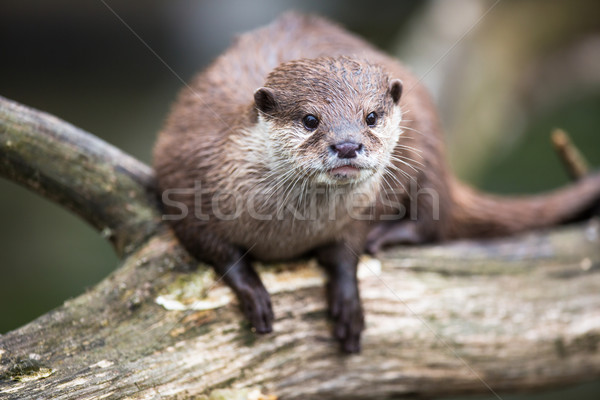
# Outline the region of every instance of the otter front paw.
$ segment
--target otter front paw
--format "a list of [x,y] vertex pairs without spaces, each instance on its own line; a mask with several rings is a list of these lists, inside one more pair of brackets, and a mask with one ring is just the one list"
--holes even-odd
[[361,303],[357,289],[342,285],[334,282],[330,282],[327,287],[328,291],[329,313],[334,322],[334,335],[340,342],[343,351],[349,353],[356,353],[360,352],[360,339],[361,333],[364,328],[364,318]]
[[235,293],[239,301],[241,310],[252,325],[257,333],[267,333],[271,332],[274,318],[269,294],[265,288],[260,278],[247,259],[240,257],[240,259],[232,264],[215,264],[215,269],[218,274],[222,276],[225,281]]
[[272,332],[272,328],[274,317],[270,298],[269,294],[260,281],[258,282],[249,282],[239,287],[236,293],[243,313],[255,329],[256,332],[262,334]]

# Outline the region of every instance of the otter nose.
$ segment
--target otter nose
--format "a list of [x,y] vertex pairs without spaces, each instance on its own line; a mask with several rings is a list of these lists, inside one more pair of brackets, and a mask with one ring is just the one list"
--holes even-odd
[[357,152],[360,152],[362,149],[362,144],[358,144],[351,142],[342,142],[344,143],[334,144],[330,146],[330,147],[333,152],[336,153],[339,158],[346,159],[354,158],[357,156]]

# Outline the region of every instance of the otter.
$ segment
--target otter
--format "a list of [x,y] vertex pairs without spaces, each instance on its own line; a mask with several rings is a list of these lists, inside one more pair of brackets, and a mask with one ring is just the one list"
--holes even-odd
[[447,166],[440,123],[432,100],[417,78],[400,63],[359,38],[323,18],[292,13],[284,15],[269,25],[239,36],[235,43],[181,91],[159,136],[154,151],[154,163],[165,212],[179,240],[195,258],[209,263],[237,295],[242,311],[257,333],[271,332],[274,318],[269,295],[252,265],[252,260],[273,261],[313,255],[328,274],[327,297],[334,333],[344,352],[359,352],[364,320],[356,273],[359,256],[366,251],[377,252],[381,247],[397,243],[424,243],[456,239],[501,236],[576,220],[597,206],[600,195],[600,174],[592,175],[556,192],[538,196],[512,198],[483,194],[458,181]]

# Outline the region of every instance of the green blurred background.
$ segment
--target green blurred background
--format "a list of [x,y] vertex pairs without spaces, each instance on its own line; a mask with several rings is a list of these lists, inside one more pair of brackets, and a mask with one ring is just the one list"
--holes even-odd
[[[55,115],[98,136],[150,164],[152,144],[171,103],[182,84],[226,47],[234,35],[268,22],[288,8],[326,15],[406,61],[430,88],[438,102],[446,128],[452,164],[462,178],[482,188],[503,193],[536,192],[563,184],[569,181],[550,145],[549,134],[555,126],[567,130],[592,164],[600,165],[600,25],[598,1],[499,1],[476,0],[412,1],[268,1],[115,1],[56,1],[3,0],[0,6],[0,95]],[[108,243],[82,221],[61,208],[4,179],[0,182],[0,334],[17,328],[97,283],[117,266],[117,260]],[[593,384],[535,398],[593,398],[600,389],[600,384]]]

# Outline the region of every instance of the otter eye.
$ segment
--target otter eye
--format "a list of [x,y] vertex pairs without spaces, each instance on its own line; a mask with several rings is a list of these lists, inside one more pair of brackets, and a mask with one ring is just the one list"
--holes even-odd
[[375,126],[377,122],[377,114],[374,112],[372,112],[368,114],[365,119],[366,124],[371,127]]
[[302,120],[303,124],[306,129],[311,131],[316,129],[318,127],[319,123],[319,119],[315,116],[311,114],[307,114],[309,115],[304,116]]

